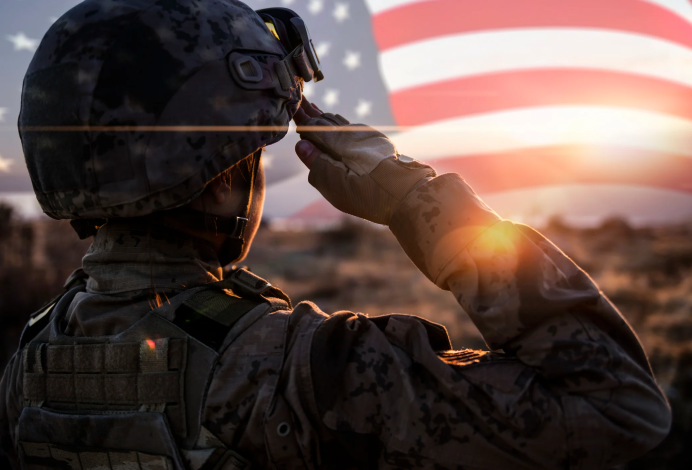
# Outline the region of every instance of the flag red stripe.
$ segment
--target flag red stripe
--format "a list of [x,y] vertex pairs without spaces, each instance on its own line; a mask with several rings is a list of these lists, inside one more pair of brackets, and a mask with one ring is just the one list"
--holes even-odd
[[316,221],[337,222],[343,218],[344,214],[332,206],[330,203],[323,199],[320,199],[311,203],[307,206],[295,213],[291,214],[290,218],[294,220],[305,221],[305,222]]
[[498,29],[539,27],[558,28],[576,27],[627,31],[662,38],[692,48],[692,24],[669,10],[645,1],[635,0],[512,0],[435,0],[409,4],[374,15],[372,19],[373,32],[380,51],[382,51],[408,43],[451,34]]
[[291,215],[291,218],[302,221],[337,221],[343,218],[344,214],[332,206],[330,203],[323,199],[319,199],[302,208],[301,210]]
[[[673,154],[663,154],[659,152],[617,147],[569,146],[550,146],[524,149],[499,153],[447,158],[431,162],[439,174],[453,172],[462,175],[475,191],[482,194],[535,187],[577,184],[626,185],[660,188],[692,193],[692,158]],[[341,214],[324,200],[317,200],[291,216],[299,220],[338,220]]]
[[613,106],[648,110],[678,116],[692,120],[692,88],[679,84],[655,78],[611,71],[575,69],[543,69],[539,70],[513,71],[465,77],[408,89],[390,94],[391,109],[398,125],[413,126],[460,116],[491,112],[513,108],[560,105],[586,105]]
[[578,146],[553,146],[551,147],[529,148],[494,154],[446,158],[431,163],[439,173],[453,172],[462,175],[478,193],[487,193],[538,186],[576,184],[611,184],[655,187],[692,193],[692,158],[683,156],[637,149]]

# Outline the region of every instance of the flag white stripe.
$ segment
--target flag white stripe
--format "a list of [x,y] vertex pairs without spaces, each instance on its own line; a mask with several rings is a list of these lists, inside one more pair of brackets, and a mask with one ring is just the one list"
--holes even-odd
[[380,71],[389,92],[397,92],[405,89],[460,77],[517,70],[554,68],[581,68],[605,70],[646,76],[671,81],[692,87],[692,50],[671,42],[648,36],[614,31],[579,29],[531,29],[527,28],[452,35],[409,44],[385,51],[379,57]]
[[[692,194],[657,188],[634,186],[594,184],[582,184],[526,188],[485,194],[481,194],[485,202],[503,218],[539,227],[544,225],[552,217],[559,217],[569,224],[579,226],[596,226],[609,217],[622,217],[634,224],[657,224],[685,222],[692,218]],[[317,191],[307,182],[308,170],[304,170],[287,181],[271,186],[267,190],[265,209],[265,215],[271,220],[283,219],[318,201],[323,201],[325,210],[324,219],[332,219],[332,209]],[[285,194],[292,194],[289,199]],[[314,218],[319,219],[319,213]]]
[[288,214],[292,214],[314,202],[322,198],[318,191],[311,186],[308,181],[308,176],[309,172],[305,167],[296,174],[288,178],[267,186],[265,198],[265,203],[263,215],[271,219],[278,217],[284,217]]
[[[692,156],[690,141],[692,121],[651,112],[601,107],[566,107],[541,107],[499,112],[437,122],[408,131],[390,135],[401,152],[422,161],[467,155],[490,154],[535,146],[564,145],[608,145]],[[265,215],[271,219],[292,214],[322,198],[308,182],[308,171],[304,169],[292,177],[269,186],[267,190]],[[633,218],[637,214],[618,207],[617,200],[637,200],[638,195],[665,194],[670,196],[656,199],[644,198],[657,208],[666,207],[671,208],[692,207],[692,196],[685,193],[637,186],[617,187],[629,189],[617,197],[617,191],[603,195],[613,213]],[[543,206],[537,203],[547,194],[545,188],[531,188],[498,193],[490,207],[498,206],[507,218],[517,216],[519,210],[500,203],[505,198],[516,200],[519,207],[531,208],[536,213],[542,213]],[[596,194],[604,185],[591,184],[582,186],[578,191],[572,189],[565,193],[579,201],[579,190],[585,195]],[[584,206],[584,218],[595,205],[595,200]],[[557,195],[560,190],[572,186],[559,186],[554,189]],[[548,213],[560,213],[561,207]],[[525,206],[522,201],[524,196],[528,202]],[[552,199],[561,200],[555,195]]]
[[536,146],[582,145],[613,146],[692,156],[692,121],[654,112],[611,107],[583,106],[552,106],[524,108],[476,115],[434,122],[391,136],[401,153],[425,161],[439,158],[501,152]]
[[367,7],[371,15],[377,14],[387,10],[413,3],[421,3],[424,1],[431,1],[429,0],[365,0],[366,7]]
[[583,184],[526,188],[483,195],[483,200],[503,218],[535,226],[544,226],[551,217],[559,217],[569,224],[579,226],[599,226],[604,219],[615,216],[627,219],[629,223],[638,225],[686,222],[692,218],[692,194],[663,189],[638,186]]

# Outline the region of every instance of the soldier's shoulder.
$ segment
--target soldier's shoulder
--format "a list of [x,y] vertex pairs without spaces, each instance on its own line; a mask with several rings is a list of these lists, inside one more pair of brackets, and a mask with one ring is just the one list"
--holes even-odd
[[63,291],[49,301],[36,311],[30,315],[28,320],[21,335],[18,349],[21,350],[29,342],[36,337],[48,326],[51,317],[57,305],[66,295],[80,291],[85,289],[88,276],[81,267],[73,271],[64,282]]

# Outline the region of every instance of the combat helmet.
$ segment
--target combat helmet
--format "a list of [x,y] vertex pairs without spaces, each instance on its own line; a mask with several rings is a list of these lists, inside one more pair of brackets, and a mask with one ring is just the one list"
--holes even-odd
[[45,214],[55,219],[102,219],[145,216],[154,212],[181,206],[198,196],[209,181],[243,159],[260,154],[262,148],[283,138],[300,101],[303,81],[322,77],[306,27],[293,11],[278,8],[257,12],[236,0],[86,0],[58,19],[44,36],[24,79],[19,127],[25,158],[36,196]]

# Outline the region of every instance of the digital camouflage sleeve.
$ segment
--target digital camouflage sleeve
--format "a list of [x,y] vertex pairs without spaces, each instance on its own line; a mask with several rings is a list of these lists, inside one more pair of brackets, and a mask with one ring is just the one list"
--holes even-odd
[[[580,270],[563,252],[530,227],[501,220],[487,208],[458,175],[449,174],[435,178],[407,197],[390,227],[420,270],[444,289],[450,290],[481,332],[493,352],[445,351],[446,335],[421,318],[403,315],[369,319],[366,315],[342,312],[323,319],[314,314],[293,318],[294,333],[286,367],[288,393],[284,393],[298,417],[304,416],[304,429],[317,422],[313,437],[304,436],[304,454],[317,455],[337,467],[488,469],[604,469],[639,456],[659,443],[668,432],[671,418],[668,405],[652,374],[646,355],[632,329],[584,271]],[[320,453],[310,448],[320,441]],[[304,303],[295,310],[308,309]]]

